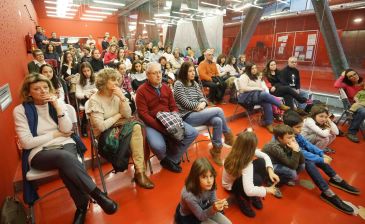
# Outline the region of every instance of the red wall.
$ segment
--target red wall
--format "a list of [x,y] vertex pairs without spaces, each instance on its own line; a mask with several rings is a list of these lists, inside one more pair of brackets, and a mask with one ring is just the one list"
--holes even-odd
[[0,112],[0,155],[0,203],[2,204],[5,196],[13,194],[12,182],[19,160],[17,150],[14,141],[15,132],[14,127],[12,113],[13,108],[19,103],[19,89],[23,79],[27,71],[27,64],[31,59],[32,57],[26,53],[25,41],[24,37],[29,32],[34,34],[35,30],[35,24],[31,21],[28,13],[24,5],[26,5],[33,19],[37,20],[36,13],[32,4],[31,0],[2,0],[0,3],[0,31],[0,59],[1,57],[0,64],[1,71],[0,78],[0,86],[9,83],[10,85],[13,101],[10,105],[4,112]]
[[[251,52],[256,46],[257,41],[263,42],[270,56],[271,55],[273,40],[275,44],[275,34],[283,32],[304,31],[315,30],[319,30],[318,23],[314,14],[311,15],[294,17],[283,19],[276,19],[276,29],[274,29],[275,25],[275,20],[260,22],[256,29],[256,30],[250,41],[246,50],[247,58],[251,61]],[[361,10],[343,11],[338,11],[333,13],[334,19],[341,39],[342,31],[359,30],[365,30],[365,22],[358,24],[353,23],[353,19],[357,17],[363,17],[365,14],[365,9],[359,9]],[[240,28],[240,24],[236,25],[237,26],[224,27],[223,36],[223,52],[227,55]],[[319,38],[318,47],[316,57],[315,65],[324,66],[329,66],[330,64],[322,35],[320,33]],[[262,56],[260,61],[265,60]],[[301,41],[300,36],[297,40]],[[252,59],[256,61],[256,57]],[[302,38],[304,40],[306,36]]]

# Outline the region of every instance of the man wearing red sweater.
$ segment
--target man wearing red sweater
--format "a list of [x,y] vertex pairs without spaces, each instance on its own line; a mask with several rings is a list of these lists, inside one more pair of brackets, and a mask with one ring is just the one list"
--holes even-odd
[[138,88],[136,96],[136,104],[139,117],[143,120],[146,125],[147,140],[153,151],[159,160],[162,166],[170,171],[179,173],[182,170],[179,164],[181,157],[193,141],[194,141],[198,134],[195,128],[184,122],[184,139],[178,143],[167,136],[167,131],[160,121],[156,117],[157,112],[178,112],[178,110],[171,89],[166,85],[161,83],[162,79],[161,66],[159,63],[149,63],[146,70],[147,80],[145,83]]

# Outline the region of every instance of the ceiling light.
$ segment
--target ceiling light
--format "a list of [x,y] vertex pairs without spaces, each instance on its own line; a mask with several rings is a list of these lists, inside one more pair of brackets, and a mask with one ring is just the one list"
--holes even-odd
[[69,4],[72,4],[72,0],[71,1],[67,0],[57,0],[57,5],[56,9],[58,17],[59,16],[65,16],[67,8],[68,8]]
[[286,1],[281,0],[277,0],[277,2],[280,2],[288,5],[290,4]]
[[85,10],[86,13],[94,14],[107,15],[111,15],[114,13],[110,12],[104,12],[89,10]]
[[205,2],[201,2],[201,4],[215,7],[220,7],[222,6],[218,5],[210,3]]
[[180,17],[167,15],[165,14],[156,14],[153,16],[158,17],[167,17],[171,18],[180,19]]
[[112,2],[108,1],[94,0],[92,1],[96,3],[111,5],[118,6],[125,6],[125,4],[121,3]]
[[184,15],[189,16],[191,16],[191,14],[189,13],[178,12],[176,11],[172,11],[172,13]]
[[143,22],[138,23],[144,25],[149,25],[154,26],[156,24],[153,23]]
[[362,22],[362,18],[355,18],[353,21],[356,23],[358,23]]
[[65,19],[72,19],[75,17],[67,16],[59,16],[52,14],[47,14],[48,17],[60,18]]
[[236,0],[230,0],[231,2],[242,3],[242,1]]
[[[73,9],[67,8],[66,11],[75,12],[79,11],[77,9]],[[48,9],[57,10],[57,7],[46,6],[45,8]]]
[[145,20],[146,22],[155,23],[155,21],[153,20]]
[[80,17],[81,20],[92,21],[103,21],[103,19],[93,18],[84,17]]
[[89,8],[94,9],[106,10],[111,11],[118,11],[118,9],[114,8],[99,7],[93,6],[89,6]]
[[[50,14],[58,15],[57,14],[57,12],[55,11],[46,11],[47,15]],[[69,16],[74,16],[77,14],[73,13],[67,13],[64,15]]]
[[106,16],[96,15],[84,14],[81,16],[86,17],[99,18],[103,18],[104,19],[108,17]]

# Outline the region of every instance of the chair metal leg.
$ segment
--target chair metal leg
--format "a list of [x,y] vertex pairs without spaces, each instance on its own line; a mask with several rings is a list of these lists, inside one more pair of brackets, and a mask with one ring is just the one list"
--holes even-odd
[[188,156],[188,151],[186,151],[185,154],[187,162],[190,162],[190,160]]
[[101,165],[100,157],[98,153],[98,151],[95,147],[95,154],[97,162],[99,173],[101,180],[104,193],[107,194],[106,183],[105,185],[105,180]]
[[148,166],[150,170],[150,174],[152,175],[153,173],[152,164],[150,160],[150,159],[149,157],[147,164],[148,162]]
[[29,205],[29,208],[30,212],[29,210],[30,213],[28,218],[30,219],[31,224],[35,224],[35,218],[34,209],[34,205]]
[[250,127],[253,128],[252,120],[251,119],[249,113],[250,112],[246,110],[246,114],[249,122],[250,123]]

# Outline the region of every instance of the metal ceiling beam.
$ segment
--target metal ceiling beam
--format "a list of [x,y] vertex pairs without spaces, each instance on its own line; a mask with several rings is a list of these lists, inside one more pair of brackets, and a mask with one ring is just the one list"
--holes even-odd
[[[164,46],[173,46],[174,41],[176,33],[177,25],[172,25],[174,26],[169,26],[167,27],[167,31],[166,35],[165,42]],[[173,13],[171,12],[175,11],[179,12],[181,8],[181,6],[182,0],[173,0],[172,3],[170,11],[170,16],[173,16]]]
[[[205,33],[204,25],[202,21],[192,21],[192,22],[196,36],[198,41],[199,47],[201,50],[206,49],[207,49],[211,46],[209,46],[209,42],[207,38],[206,31]],[[198,1],[192,0],[187,0],[187,4],[189,8],[198,9]],[[218,35],[220,34],[215,34]]]
[[[349,67],[340,39],[337,32],[336,25],[334,21],[332,13],[327,1],[312,0],[312,2],[316,17],[322,34],[324,39],[327,51],[328,56],[330,60],[332,68],[336,78],[339,77],[342,72]],[[318,37],[317,40],[318,42]]]
[[146,0],[136,0],[125,6],[124,6],[122,10],[120,10],[118,16],[121,16],[126,15],[131,11],[139,7],[145,3],[150,1]]

